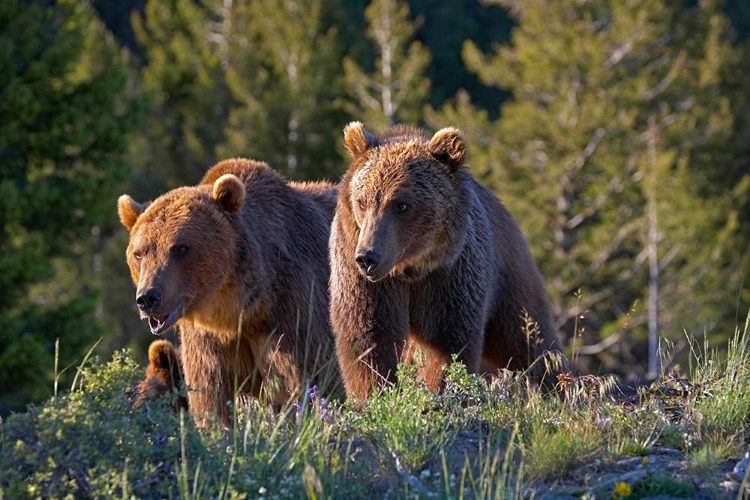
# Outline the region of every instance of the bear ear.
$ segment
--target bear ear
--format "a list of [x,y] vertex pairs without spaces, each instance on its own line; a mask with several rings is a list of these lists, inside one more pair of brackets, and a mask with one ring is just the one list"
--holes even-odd
[[176,349],[172,343],[166,340],[157,340],[152,342],[149,347],[148,354],[149,362],[151,366],[158,370],[171,370],[179,364],[179,356]]
[[430,141],[428,147],[429,151],[437,160],[450,166],[453,171],[465,163],[467,155],[467,147],[465,139],[462,132],[458,129],[454,127],[447,127],[437,131]]
[[149,202],[142,204],[138,203],[129,196],[127,195],[123,195],[118,198],[118,213],[121,223],[130,231],[139,217],[145,210],[149,206]]
[[348,124],[344,130],[344,142],[346,147],[349,152],[352,159],[356,159],[366,152],[370,148],[374,147],[378,145],[378,141],[377,137],[365,130],[363,124],[355,121]]
[[212,196],[217,203],[225,210],[231,213],[235,213],[239,211],[244,202],[246,194],[246,187],[239,178],[232,174],[224,174],[214,182]]

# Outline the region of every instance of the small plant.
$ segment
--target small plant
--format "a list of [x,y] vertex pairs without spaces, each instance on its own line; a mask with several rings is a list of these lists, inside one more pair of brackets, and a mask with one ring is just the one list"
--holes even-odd
[[690,479],[679,479],[665,473],[660,473],[653,475],[647,476],[645,480],[639,481],[632,485],[632,499],[646,498],[662,496],[677,498],[695,498],[696,494],[696,488]]
[[[455,486],[450,484],[450,475],[445,484],[447,498],[462,497],[468,488],[471,497],[479,500],[500,498],[507,499],[524,499],[523,487],[524,473],[525,468],[522,461],[519,465],[515,463],[516,455],[519,450],[516,431],[513,431],[504,449],[491,445],[492,439],[487,439],[487,446],[479,446],[476,463],[472,465],[467,457],[460,475],[460,484],[457,492],[454,492]],[[445,454],[441,449],[441,458],[445,465]]]
[[686,469],[692,474],[700,476],[705,476],[715,473],[718,469],[720,463],[730,458],[741,455],[742,447],[737,444],[735,438],[727,438],[720,435],[708,436],[701,445],[696,449],[691,451],[686,454]]
[[407,470],[414,471],[423,464],[442,447],[450,443],[451,435],[448,421],[432,411],[437,405],[437,397],[418,381],[415,367],[400,365],[398,371],[398,387],[384,389],[381,393],[367,400],[359,410],[349,407],[351,413],[350,424],[359,428],[372,438],[378,446],[389,454],[394,453],[399,456]]
[[[750,357],[750,312],[743,329],[738,326],[733,337],[729,342],[725,358],[714,350],[711,355],[703,357],[697,356],[696,379],[703,391],[694,395],[693,403],[695,414],[699,416],[701,431],[705,433],[720,432],[730,436],[750,430]],[[705,347],[704,352],[709,351]]]
[[538,478],[557,477],[566,475],[591,459],[601,450],[602,445],[601,434],[597,428],[588,422],[577,422],[555,421],[547,423],[543,422],[533,427],[525,451],[526,465],[528,474],[532,477]]

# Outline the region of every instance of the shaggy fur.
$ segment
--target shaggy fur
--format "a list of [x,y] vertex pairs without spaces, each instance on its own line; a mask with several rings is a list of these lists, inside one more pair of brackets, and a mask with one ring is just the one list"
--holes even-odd
[[[455,354],[470,372],[500,368],[525,369],[545,351],[559,350],[545,287],[517,223],[492,193],[474,180],[464,165],[468,150],[461,132],[454,128],[442,129],[431,138],[419,130],[396,126],[377,138],[356,121],[345,128],[345,143],[353,162],[342,180],[330,241],[331,269],[331,320],[336,340],[337,354],[348,398],[367,398],[373,387],[394,382],[396,365],[401,360],[410,361],[417,346],[425,352],[426,363],[419,372],[430,388],[437,391],[442,388],[444,367]],[[527,314],[539,327],[529,344],[523,314]],[[541,362],[533,366],[531,373],[540,382],[545,376],[545,364]]]
[[[156,340],[151,343],[148,353],[149,363],[145,371],[145,378],[137,387],[137,392],[136,406],[141,406],[144,402],[153,400],[167,394],[182,390],[184,384],[179,353],[172,343],[166,340]],[[177,409],[188,409],[188,401],[184,395],[179,394],[175,403]]]
[[131,232],[126,256],[137,291],[136,300],[153,333],[161,333],[174,324],[179,325],[183,368],[188,388],[191,415],[204,426],[212,412],[228,424],[228,403],[234,399],[235,383],[239,393],[250,394],[281,406],[312,382],[324,389],[334,390],[340,382],[328,316],[329,305],[326,287],[329,273],[327,245],[337,187],[327,183],[288,183],[264,163],[237,159],[220,162],[208,171],[199,185],[171,190],[149,204],[140,205],[125,194],[119,199],[120,220]]

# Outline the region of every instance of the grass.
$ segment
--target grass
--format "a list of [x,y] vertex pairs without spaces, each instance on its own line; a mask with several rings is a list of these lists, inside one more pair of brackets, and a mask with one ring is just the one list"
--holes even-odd
[[673,372],[632,398],[613,397],[613,381],[590,376],[565,379],[561,395],[543,395],[529,386],[523,375],[509,372],[490,382],[467,373],[459,363],[449,366],[444,394],[434,395],[418,382],[413,367],[400,367],[400,384],[359,405],[330,403],[309,390],[302,400],[277,413],[254,400],[237,401],[235,426],[229,431],[200,432],[186,414],[174,413],[169,397],[134,409],[132,389],[144,375],[128,352],[118,352],[107,362],[91,358],[79,365],[75,388],[0,423],[0,498],[252,498],[459,498],[484,499],[541,498],[549,491],[581,498],[642,498],[653,496],[722,498],[719,483],[745,451],[750,434],[750,358],[747,323],[733,337],[725,353],[696,348],[686,379]]

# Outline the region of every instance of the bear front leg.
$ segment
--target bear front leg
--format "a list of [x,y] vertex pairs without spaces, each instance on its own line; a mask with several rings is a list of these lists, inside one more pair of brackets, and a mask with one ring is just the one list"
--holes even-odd
[[[411,298],[412,309],[411,314],[413,336],[425,353],[425,365],[419,369],[419,376],[433,392],[440,392],[444,387],[444,376],[445,366],[451,362],[454,355],[458,361],[464,364],[469,373],[478,373],[480,366],[484,342],[484,324],[486,320],[486,299],[482,296],[480,287],[472,288],[462,283],[458,274],[445,279],[435,276],[429,286],[413,286]],[[466,290],[463,294],[451,293],[456,290]]]
[[191,415],[198,426],[208,428],[212,421],[218,420],[222,425],[231,425],[229,405],[234,402],[235,390],[235,375],[238,385],[246,383],[240,388],[242,392],[252,392],[254,388],[246,387],[249,382],[244,380],[252,371],[253,361],[252,354],[248,348],[241,344],[238,350],[235,342],[221,342],[217,336],[206,330],[190,325],[181,325],[182,357],[185,380],[189,390],[189,406]]
[[[419,337],[410,337],[404,357],[404,362],[409,364],[418,363],[418,369],[417,373],[418,379],[423,381],[429,390],[433,392],[438,393],[442,391],[444,387],[444,370],[446,365],[451,362],[451,356],[448,352],[433,345],[419,341]],[[417,349],[421,350],[421,356],[416,354]]]
[[390,335],[382,333],[367,332],[355,339],[337,339],[336,347],[347,397],[355,401],[361,401],[368,398],[372,393],[373,389],[378,389],[395,384],[398,361],[405,342],[405,336]]
[[355,269],[350,269],[347,282],[352,286],[340,286],[339,278],[332,277],[331,298],[331,321],[335,336],[336,350],[347,397],[360,402],[372,394],[373,388],[380,388],[396,382],[396,370],[406,343],[408,328],[408,295],[404,286],[388,279],[375,283],[368,282]]

